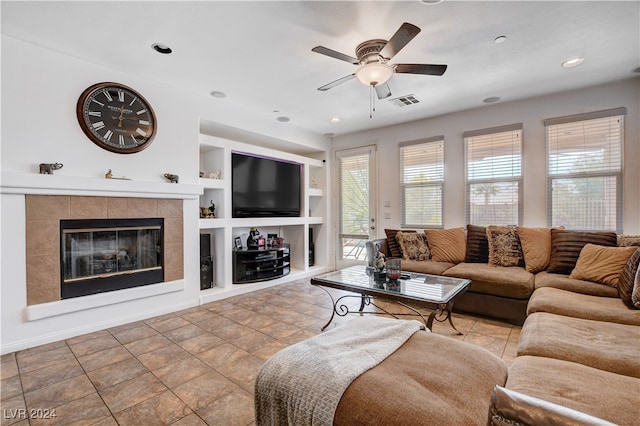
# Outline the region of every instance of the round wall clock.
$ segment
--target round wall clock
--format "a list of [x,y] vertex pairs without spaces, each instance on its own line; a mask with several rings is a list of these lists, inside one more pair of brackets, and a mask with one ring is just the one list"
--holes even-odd
[[139,152],[151,144],[156,132],[156,119],[153,110],[147,101],[138,93],[134,90],[121,84],[109,82],[94,84],[83,92],[78,100],[76,111],[80,126],[86,135],[97,145],[112,152],[125,154]]

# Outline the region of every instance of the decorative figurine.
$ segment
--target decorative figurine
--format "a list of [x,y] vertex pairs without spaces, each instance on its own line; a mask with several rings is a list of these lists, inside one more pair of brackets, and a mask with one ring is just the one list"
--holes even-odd
[[174,174],[166,173],[165,172],[164,177],[171,183],[178,183],[179,179],[179,176]]
[[216,217],[215,212],[215,205],[211,199],[210,203],[210,207],[200,207],[200,218],[214,218]]
[[375,271],[379,273],[384,271],[385,267],[385,258],[384,254],[379,251],[378,247],[376,247],[376,251],[374,260],[373,265]]
[[258,249],[258,239],[260,234],[256,227],[251,227],[250,230],[249,235],[247,239],[247,247],[249,250],[254,249]]
[[126,180],[131,180],[131,179],[124,177],[114,177],[111,169],[109,169],[107,173],[105,175],[105,179],[109,179]]
[[209,174],[209,178],[212,179],[220,179],[221,177],[221,170],[216,170],[216,171]]
[[42,174],[46,174],[53,175],[53,171],[61,169],[64,165],[60,163],[40,163],[39,166],[39,173]]

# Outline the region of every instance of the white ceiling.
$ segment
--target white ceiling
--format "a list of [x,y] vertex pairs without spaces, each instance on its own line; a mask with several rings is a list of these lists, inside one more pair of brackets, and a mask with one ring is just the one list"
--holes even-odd
[[[209,97],[214,102],[244,107],[248,117],[289,117],[291,121],[282,125],[295,126],[322,134],[344,134],[482,106],[484,98],[498,96],[502,102],[638,76],[633,70],[640,66],[640,1],[448,1],[428,6],[418,0],[385,2],[362,1],[332,2],[291,1],[231,2],[198,1],[158,2],[2,2],[2,33],[107,67],[174,86],[191,93]],[[356,71],[356,66],[310,51],[318,44],[354,57],[357,44],[372,38],[389,39],[404,21],[423,29],[391,62],[449,64],[443,77],[395,74],[389,82],[394,97],[413,94],[423,103],[399,109],[386,100],[377,101],[373,118],[369,118],[370,89],[354,79],[323,93],[316,88]],[[561,62],[575,56],[586,58],[580,67],[562,69]],[[174,49],[172,55],[160,55],[151,49],[152,43],[163,43]],[[223,100],[208,96],[214,90],[228,94]],[[500,45],[493,40],[503,34],[508,39]],[[343,120],[338,125],[329,122],[335,115]]]

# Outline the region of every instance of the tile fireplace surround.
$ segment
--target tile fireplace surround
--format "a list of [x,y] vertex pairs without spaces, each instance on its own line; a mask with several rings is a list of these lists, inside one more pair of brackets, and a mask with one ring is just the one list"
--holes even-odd
[[139,218],[164,218],[164,262],[165,282],[182,279],[184,274],[183,255],[184,246],[183,239],[183,200],[177,199],[55,195],[26,195],[26,267],[27,305],[34,305],[61,300],[60,289],[60,220],[73,219],[116,219]]

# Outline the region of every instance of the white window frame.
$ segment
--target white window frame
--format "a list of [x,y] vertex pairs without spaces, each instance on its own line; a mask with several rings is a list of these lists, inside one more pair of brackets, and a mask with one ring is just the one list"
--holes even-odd
[[[495,220],[490,223],[477,223],[479,225],[522,225],[523,211],[523,144],[524,135],[522,122],[508,125],[465,132],[463,134],[464,142],[465,164],[465,217],[467,223],[476,223],[472,222],[471,213],[471,200],[472,196],[471,191],[472,186],[479,184],[515,183],[517,188],[517,223],[505,223]],[[469,151],[470,145],[474,143],[474,138],[501,134],[510,132],[519,138],[519,149],[517,153],[519,158],[519,162],[511,164],[512,170],[511,175],[493,177],[479,178],[470,178],[470,156]]]
[[[441,135],[413,141],[403,142],[399,144],[400,172],[400,202],[401,228],[443,228],[444,182],[444,136]],[[413,188],[434,188],[439,191],[440,197],[439,203],[428,204],[426,200],[419,200],[419,202],[424,202],[424,209],[438,209],[439,223],[412,223],[407,220],[407,211],[406,207],[409,201],[406,192]],[[436,172],[435,175],[440,175],[427,181],[415,182],[408,182],[409,175],[406,166],[405,150],[413,150],[420,147],[424,147],[425,149],[434,150],[435,158],[429,158],[429,160],[433,159],[437,161],[429,164],[442,167],[440,173]],[[420,171],[428,175],[430,170],[425,169]],[[416,198],[412,198],[412,203]]]
[[[544,120],[545,130],[546,148],[547,186],[547,223],[549,227],[562,226],[567,229],[585,231],[609,231],[621,233],[623,222],[623,179],[624,157],[624,120],[627,110],[623,107],[613,109],[548,119]],[[616,145],[611,147],[610,153],[620,157],[607,160],[603,167],[607,170],[582,170],[574,172],[552,170],[552,155],[558,155],[558,151],[562,148],[558,144],[558,133],[564,130],[581,131],[586,132],[579,136],[585,141],[585,135],[590,136],[588,132],[594,129],[585,129],[589,124],[593,125],[597,123],[591,120],[601,120],[608,119],[612,133],[608,133],[606,139],[608,145],[613,141],[612,137],[619,136],[615,141]],[[589,179],[597,179],[600,178],[612,178],[615,182],[615,187],[611,193],[615,193],[615,208],[590,215],[585,211],[583,226],[578,225],[574,226],[566,220],[554,218],[553,194],[554,182],[559,180],[583,182]],[[603,220],[607,224],[590,226],[586,223],[595,220]],[[612,209],[616,218],[607,220],[611,215]],[[573,217],[572,221],[576,222],[580,219]],[[585,154],[588,146],[584,144]],[[571,199],[566,197],[562,200]]]

